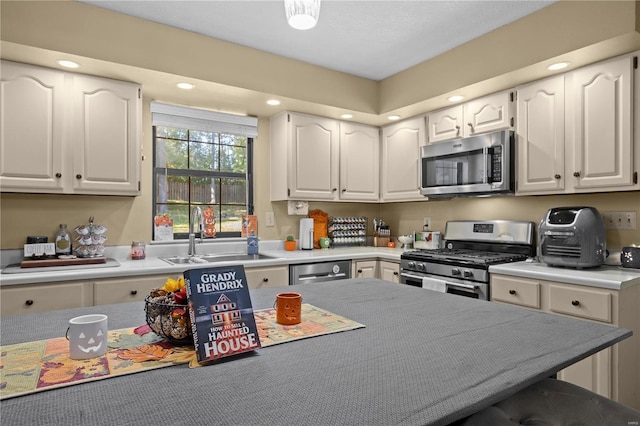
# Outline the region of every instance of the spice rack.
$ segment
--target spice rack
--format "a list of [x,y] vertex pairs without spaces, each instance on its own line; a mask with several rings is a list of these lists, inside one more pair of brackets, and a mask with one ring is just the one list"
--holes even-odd
[[346,216],[340,216],[338,217],[330,217],[328,224],[328,233],[333,247],[360,246],[366,245],[367,218],[363,216],[354,217]]

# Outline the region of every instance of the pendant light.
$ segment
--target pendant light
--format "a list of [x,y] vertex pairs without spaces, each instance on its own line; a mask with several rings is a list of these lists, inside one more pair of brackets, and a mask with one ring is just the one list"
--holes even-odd
[[320,8],[320,0],[284,0],[286,16],[289,24],[292,27],[299,30],[305,30],[313,28],[316,24],[318,20]]

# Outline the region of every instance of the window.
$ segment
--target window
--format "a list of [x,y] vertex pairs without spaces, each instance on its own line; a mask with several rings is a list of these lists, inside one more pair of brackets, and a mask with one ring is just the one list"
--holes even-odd
[[248,128],[246,124],[230,123],[229,120],[252,120],[248,123],[257,123],[256,118],[235,116],[188,108],[152,103],[154,160],[153,199],[153,216],[166,215],[173,220],[174,239],[187,238],[190,231],[190,213],[196,205],[204,211],[211,210],[215,224],[214,229],[217,237],[232,237],[241,235],[242,215],[253,214],[252,189],[252,148],[256,125]]

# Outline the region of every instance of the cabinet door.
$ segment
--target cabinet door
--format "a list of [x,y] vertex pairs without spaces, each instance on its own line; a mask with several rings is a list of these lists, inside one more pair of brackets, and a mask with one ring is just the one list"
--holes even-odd
[[463,117],[463,108],[462,104],[457,106],[438,111],[428,114],[427,120],[428,122],[428,139],[429,143],[438,142],[463,137],[463,126],[464,122]]
[[376,278],[376,268],[377,260],[367,260],[363,261],[353,261],[353,278]]
[[633,57],[625,57],[585,67],[568,75],[568,99],[572,100],[570,114],[571,119],[569,128],[572,151],[570,155],[567,172],[571,174],[572,185],[577,189],[586,189],[603,187],[609,190],[633,185],[632,114],[632,91]]
[[337,198],[338,185],[339,129],[338,122],[330,119],[295,114],[291,114],[291,136],[290,155],[292,155],[291,163],[291,189],[289,197],[293,199],[319,199],[332,200]]
[[275,267],[265,267],[247,268],[245,272],[248,284],[250,289],[282,287],[289,285],[289,276],[288,267],[284,266],[277,266]]
[[36,191],[53,192],[62,192],[63,186],[66,176],[63,175],[63,131],[65,116],[63,107],[65,78],[62,72],[3,61],[1,65],[0,106],[0,186],[3,192],[9,191],[32,192]]
[[[153,289],[162,287],[169,276],[165,275],[158,275],[154,276],[143,276],[109,280],[101,280],[94,283],[94,305],[98,305],[143,301]],[[177,274],[171,278],[178,279],[182,274]]]
[[340,123],[340,200],[355,200],[378,201],[379,197],[379,159],[380,145],[378,128],[350,123]]
[[419,187],[420,183],[420,165],[421,147],[426,144],[425,129],[425,117],[422,116],[385,127],[382,131],[382,156],[381,189],[383,201],[412,201],[425,199],[420,193]]
[[557,373],[557,378],[564,381],[577,385],[601,395],[607,398],[613,398],[611,355],[612,348],[607,348],[564,369]]
[[75,74],[73,88],[73,172],[74,192],[86,194],[139,195],[140,167],[141,158],[140,147],[141,94],[139,86],[135,84]]
[[400,265],[395,262],[384,261],[380,260],[379,263],[380,278],[384,280],[396,283],[399,283],[400,271]]
[[89,306],[92,306],[92,287],[91,283],[81,282],[57,282],[35,285],[20,285],[2,286],[0,289],[0,314],[3,316],[43,312]]
[[517,113],[517,193],[554,193],[563,192],[564,188],[565,144],[565,115],[564,76],[560,75],[518,88]]
[[464,131],[463,133],[465,137],[487,132],[510,128],[513,115],[513,94],[508,90],[467,102],[463,105],[464,109],[463,115],[464,119]]

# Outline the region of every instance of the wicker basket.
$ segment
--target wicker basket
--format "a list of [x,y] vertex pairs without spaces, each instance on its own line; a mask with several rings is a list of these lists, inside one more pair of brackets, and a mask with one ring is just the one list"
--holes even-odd
[[[145,312],[146,321],[153,332],[174,344],[180,345],[193,344],[192,332],[188,305],[180,305],[165,303],[160,303],[152,301],[150,296],[145,297]],[[184,309],[184,315],[177,314],[173,311],[177,309]]]

